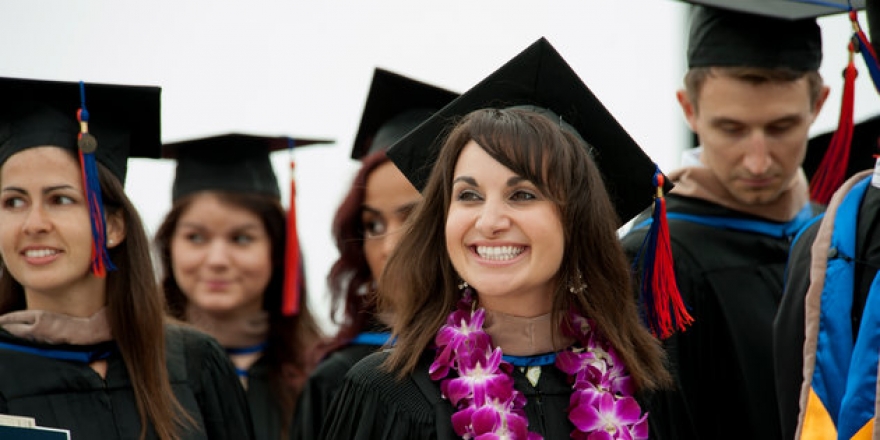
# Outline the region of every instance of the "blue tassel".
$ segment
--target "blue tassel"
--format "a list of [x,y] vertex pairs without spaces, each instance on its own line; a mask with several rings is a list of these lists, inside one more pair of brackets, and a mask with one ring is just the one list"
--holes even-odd
[[92,254],[91,271],[95,276],[104,277],[107,270],[116,270],[110,259],[106,244],[106,229],[104,208],[98,174],[98,168],[95,156],[97,145],[95,138],[88,131],[89,114],[85,104],[85,94],[84,83],[80,82],[81,107],[77,114],[77,118],[80,123],[80,131],[78,138],[79,155],[82,173],[84,190],[88,205],[91,222],[92,240]]

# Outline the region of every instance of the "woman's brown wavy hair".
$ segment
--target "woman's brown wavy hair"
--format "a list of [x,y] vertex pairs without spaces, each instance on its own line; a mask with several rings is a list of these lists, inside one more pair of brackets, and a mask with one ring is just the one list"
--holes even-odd
[[[597,329],[611,344],[623,359],[639,390],[646,390],[669,384],[669,373],[665,370],[661,346],[640,321],[632,292],[629,265],[617,235],[618,219],[599,171],[589,153],[589,148],[579,136],[547,117],[534,111],[510,108],[477,110],[464,117],[450,132],[441,149],[423,193],[424,200],[408,219],[407,230],[388,262],[379,289],[380,309],[392,309],[395,316],[394,334],[398,342],[385,364],[386,368],[403,376],[414,369],[422,353],[431,346],[434,337],[461,296],[457,287],[458,278],[447,252],[445,238],[445,223],[452,196],[454,166],[464,146],[473,140],[498,162],[536,185],[544,195],[555,202],[564,228],[565,248],[553,298],[554,321],[559,322],[570,307],[594,321]],[[579,271],[589,289],[572,295],[567,289]]]

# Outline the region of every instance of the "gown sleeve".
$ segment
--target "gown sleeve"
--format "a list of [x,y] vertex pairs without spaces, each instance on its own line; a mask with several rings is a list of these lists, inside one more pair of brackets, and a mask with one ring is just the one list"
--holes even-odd
[[317,367],[311,374],[300,395],[292,428],[291,439],[296,440],[310,440],[318,438],[326,415],[333,399],[342,385],[342,380],[350,369],[362,358],[377,350],[378,346],[349,346],[333,353],[323,361]]
[[331,404],[320,438],[327,440],[345,439],[356,440],[408,440],[412,439],[425,440],[437,439],[434,408],[410,377],[399,380],[393,374],[382,369],[381,364],[388,355],[384,351],[366,357],[353,367],[346,376],[342,386]]

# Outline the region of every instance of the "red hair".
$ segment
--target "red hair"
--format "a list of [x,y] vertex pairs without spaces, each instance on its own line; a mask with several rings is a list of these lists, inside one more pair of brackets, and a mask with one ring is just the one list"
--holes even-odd
[[361,217],[362,209],[366,196],[366,182],[372,172],[381,165],[390,161],[383,150],[363,157],[361,167],[356,175],[346,196],[337,210],[332,225],[332,235],[340,255],[330,269],[327,279],[331,295],[331,319],[340,326],[333,345],[341,345],[356,335],[373,316],[375,309],[373,290],[374,277],[369,268],[364,251],[364,229]]

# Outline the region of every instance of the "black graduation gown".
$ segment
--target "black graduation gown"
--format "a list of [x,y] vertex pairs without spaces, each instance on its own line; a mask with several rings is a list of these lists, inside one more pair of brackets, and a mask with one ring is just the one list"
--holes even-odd
[[303,440],[310,440],[317,439],[333,398],[341,387],[346,374],[358,361],[380,349],[380,345],[349,345],[333,352],[319,364],[311,374],[300,396],[293,428],[292,439]]
[[[107,373],[104,380],[84,362],[60,360],[35,354],[0,348],[0,413],[33,417],[38,425],[69,430],[73,440],[138,439],[141,427],[131,383],[121,355],[115,349],[107,359]],[[181,438],[186,440],[217,439],[241,440],[253,438],[250,415],[245,400],[244,393],[231,364],[222,348],[210,337],[191,329],[169,324],[165,330],[167,365],[173,392],[180,403],[198,425],[184,432]],[[28,342],[0,329],[0,342],[39,348],[87,351],[104,347],[90,346],[57,346]],[[151,425],[146,438],[156,439]]]
[[[433,352],[429,350],[422,357],[415,371],[399,382],[394,375],[382,369],[380,365],[388,356],[388,351],[378,352],[366,357],[350,370],[339,393],[331,405],[320,439],[331,440],[414,440],[444,440],[459,439],[453,429],[451,418],[454,410],[449,401],[440,397],[439,382],[431,381],[427,372],[433,358]],[[525,409],[529,422],[529,430],[542,435],[546,439],[567,439],[574,428],[568,419],[567,412],[571,390],[565,373],[551,365],[543,367],[537,387],[533,387],[519,368],[514,371],[515,388],[524,393],[527,399]]]
[[[686,221],[668,219],[677,283],[694,322],[684,333],[679,333],[664,341],[669,367],[675,382],[676,390],[655,392],[648,405],[652,439],[667,440],[742,439],[779,439],[780,433],[774,390],[772,340],[772,324],[783,290],[783,277],[790,240],[750,232],[727,230]],[[667,212],[748,219],[757,218],[694,198],[668,195]],[[623,239],[624,248],[632,260],[642,244],[647,227],[627,234]]]
[[[774,364],[778,405],[783,439],[794,439],[799,411],[799,400],[803,377],[803,355],[805,335],[805,301],[810,282],[811,249],[817,235],[820,224],[816,221],[800,235],[792,246],[787,270],[784,297],[780,304],[774,324]],[[869,187],[859,209],[856,249],[857,261],[855,268],[853,312],[852,317],[854,333],[857,332],[870,285],[880,265],[880,231],[878,227],[880,215],[880,189]]]
[[248,369],[247,380],[246,399],[253,419],[255,438],[259,440],[281,440],[282,417],[292,418],[292,414],[283,414],[272,391],[273,387],[269,378],[269,364],[265,357],[262,357]]

